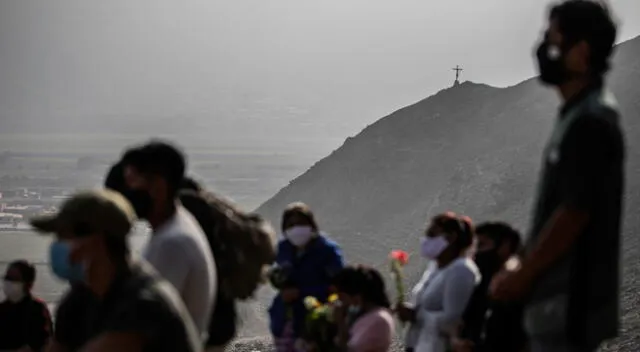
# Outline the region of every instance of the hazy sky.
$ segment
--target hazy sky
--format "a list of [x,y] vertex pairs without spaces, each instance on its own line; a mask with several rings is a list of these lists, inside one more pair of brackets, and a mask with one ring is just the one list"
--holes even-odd
[[[202,116],[221,119],[242,117],[243,113],[255,118],[289,113],[329,121],[341,120],[350,126],[362,126],[394,110],[423,98],[451,84],[453,77],[452,67],[459,63],[465,68],[463,79],[499,86],[511,85],[533,75],[532,47],[540,32],[548,1],[538,0],[321,0],[0,0],[0,126],[10,120],[60,116],[91,119],[105,119],[112,115],[145,116]],[[610,0],[622,23],[620,40],[640,35],[640,0]],[[272,109],[260,117],[260,109]]]

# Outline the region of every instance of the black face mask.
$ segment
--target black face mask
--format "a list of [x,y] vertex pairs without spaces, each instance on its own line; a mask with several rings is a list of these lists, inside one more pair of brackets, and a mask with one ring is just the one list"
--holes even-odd
[[147,191],[143,190],[128,190],[124,195],[129,201],[132,205],[135,211],[137,216],[141,219],[147,219],[151,211],[153,205],[153,201],[151,195]]
[[475,262],[482,276],[482,281],[489,280],[500,270],[503,264],[503,262],[496,250],[488,250],[476,253]]
[[540,74],[539,79],[543,82],[547,84],[556,86],[560,85],[568,80],[570,76],[569,73],[564,64],[564,59],[565,51],[560,47],[554,45],[550,45],[547,41],[543,41],[538,48],[536,52],[537,60]]

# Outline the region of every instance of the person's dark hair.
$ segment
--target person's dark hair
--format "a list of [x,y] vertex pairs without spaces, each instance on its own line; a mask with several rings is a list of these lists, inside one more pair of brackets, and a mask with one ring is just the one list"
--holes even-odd
[[[104,183],[104,187],[111,190],[124,194],[128,191],[128,189],[124,175],[124,165],[122,161],[119,161],[110,168],[105,179]],[[181,190],[188,190],[198,192],[203,189],[202,185],[192,177],[187,176],[183,178],[183,179],[181,184],[179,188]]]
[[22,277],[23,282],[29,284],[33,284],[36,279],[36,270],[34,265],[29,262],[25,260],[17,260],[9,263],[9,268],[14,268],[20,272]]
[[475,231],[472,221],[469,217],[458,215],[452,212],[447,212],[442,214],[437,215],[432,219],[429,227],[436,226],[448,233],[453,233],[457,234],[456,241],[453,243],[459,251],[461,253],[469,248],[473,243]]
[[521,234],[509,224],[502,222],[487,222],[479,224],[476,228],[476,234],[488,237],[494,241],[496,247],[500,246],[505,242],[509,243],[509,249],[512,254],[519,252],[521,245]]
[[285,227],[291,217],[296,216],[302,217],[307,221],[314,231],[320,231],[316,221],[313,213],[307,205],[303,203],[297,202],[289,205],[285,210],[282,217],[282,224],[281,222],[282,231],[286,231]]
[[565,43],[572,44],[584,40],[589,44],[590,50],[590,68],[593,75],[599,76],[605,73],[610,67],[609,59],[613,52],[617,33],[617,29],[608,7],[604,2],[591,0],[568,0],[552,6],[549,15],[549,19],[557,21],[560,31],[563,36]]
[[185,175],[186,165],[186,159],[183,153],[177,148],[165,142],[159,141],[152,141],[142,146],[127,150],[122,158],[122,166],[133,166],[139,173],[162,177],[166,181],[170,191],[174,196],[182,185],[183,179]]
[[390,301],[387,294],[384,280],[381,274],[375,268],[359,265],[357,266],[349,266],[341,270],[334,279],[334,285],[339,292],[343,292],[353,296],[357,295],[361,296],[363,300],[378,307],[389,308],[391,307]]
[[124,165],[121,160],[110,168],[105,179],[104,184],[104,188],[112,190],[123,194],[127,189],[126,181],[124,175]]

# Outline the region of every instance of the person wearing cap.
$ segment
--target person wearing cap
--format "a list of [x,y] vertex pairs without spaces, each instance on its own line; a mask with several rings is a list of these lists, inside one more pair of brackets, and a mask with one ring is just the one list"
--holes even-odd
[[[142,260],[135,260],[130,257],[127,236],[135,219],[135,213],[129,202],[119,193],[106,190],[79,192],[64,203],[56,215],[32,219],[31,224],[38,232],[53,233],[56,237],[50,247],[50,263],[53,273],[61,279],[75,283],[75,287],[85,287],[92,298],[80,301],[73,313],[64,315],[65,322],[59,322],[68,330],[75,326],[82,335],[83,341],[74,341],[75,346],[71,347],[56,333],[48,351],[70,351],[78,349],[89,352],[108,351],[164,351],[189,352],[202,350],[197,331],[175,289]],[[74,297],[72,290],[64,300]]]
[[31,292],[36,276],[36,270],[34,266],[25,260],[18,260],[9,264],[5,274],[2,286],[5,298],[0,304],[0,351],[28,351],[33,352],[42,351],[51,334],[51,318],[46,303],[34,296]]

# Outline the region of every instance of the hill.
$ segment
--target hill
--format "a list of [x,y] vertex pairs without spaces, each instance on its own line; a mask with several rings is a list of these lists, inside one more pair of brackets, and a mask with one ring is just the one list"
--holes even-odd
[[[384,266],[388,252],[394,248],[412,249],[415,256],[408,273],[414,280],[422,269],[416,248],[426,220],[437,212],[452,210],[469,215],[476,220],[505,219],[526,230],[543,147],[548,137],[559,102],[553,91],[541,87],[535,78],[504,90],[468,82],[453,88],[446,89],[424,100],[395,112],[368,127],[326,158],[320,161],[261,206],[258,211],[278,224],[281,210],[290,202],[302,200],[314,209],[322,227],[342,244],[350,261]],[[640,182],[636,176],[640,170],[640,149],[636,137],[640,134],[640,37],[618,46],[609,82],[621,106],[628,148],[624,259],[625,273],[623,286],[624,336],[612,349],[617,350],[636,350],[640,339],[640,319],[634,311],[638,298],[635,292],[640,288],[638,240],[636,234],[640,228],[640,219],[634,215],[640,210]]]

